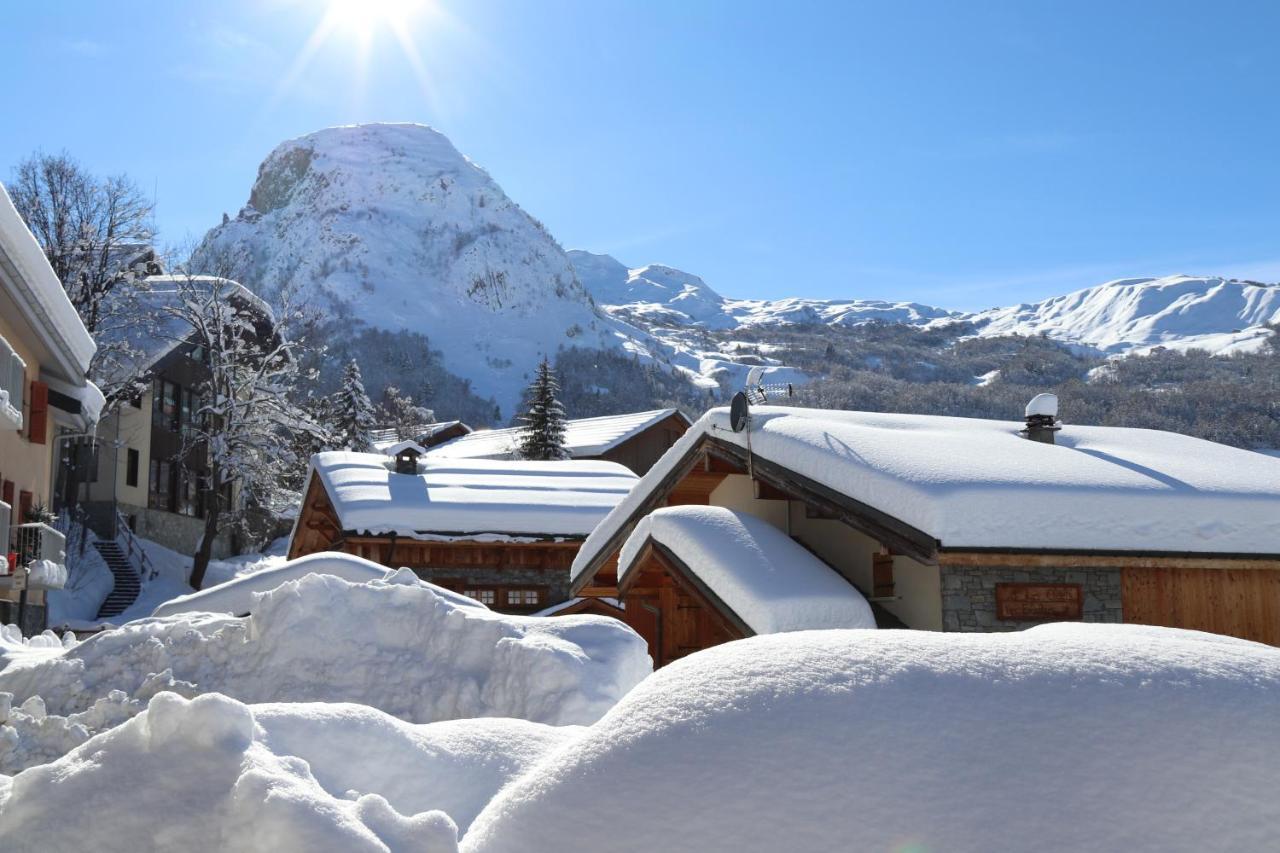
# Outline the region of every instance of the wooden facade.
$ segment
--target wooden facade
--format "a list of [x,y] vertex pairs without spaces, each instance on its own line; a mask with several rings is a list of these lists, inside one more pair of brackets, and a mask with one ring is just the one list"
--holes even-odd
[[[1123,622],[1203,630],[1280,646],[1280,555],[1094,551],[1054,552],[1019,549],[948,549],[927,534],[883,512],[758,456],[748,460],[745,449],[706,434],[683,455],[637,506],[630,518],[596,551],[573,585],[574,595],[621,596],[628,609],[627,621],[649,639],[657,662],[671,659],[704,642],[723,641],[725,624],[698,623],[687,574],[652,555],[639,580],[618,588],[617,556],[638,519],[663,506],[712,503],[712,496],[728,476],[749,476],[757,500],[803,504],[804,518],[837,520],[871,543],[866,584],[855,584],[876,609],[878,621],[886,608],[910,627],[944,630],[943,625],[914,624],[907,614],[923,595],[935,598],[923,606],[942,607],[941,575],[952,569],[983,573],[996,580],[1025,571],[1037,573],[1037,585],[1074,584],[1079,573],[1107,573],[1117,578]],[[630,598],[634,595],[680,626],[660,642],[652,626],[644,630]],[[1098,618],[1080,613],[1074,600],[1051,607],[1006,609],[1006,614],[1068,614],[1067,618]],[[800,534],[793,536],[849,580],[840,553],[830,549],[820,555]],[[1037,619],[1000,624],[993,595],[991,614],[996,623],[981,630],[1007,630]],[[906,588],[894,574],[910,566],[916,584]],[[782,517],[793,518],[788,507]],[[709,606],[704,595],[699,607]]]
[[581,538],[555,537],[507,542],[476,541],[444,536],[377,536],[344,529],[319,476],[312,472],[288,552],[289,559],[328,550],[351,554],[393,568],[407,567],[429,582],[465,594],[500,612],[531,613],[568,599],[569,570],[582,542]]
[[689,419],[677,411],[639,432],[605,452],[596,456],[573,457],[584,459],[597,459],[615,462],[628,468],[639,476],[643,476],[687,430],[690,425]]
[[647,640],[655,669],[694,652],[754,634],[746,623],[716,596],[678,556],[657,542],[648,541],[634,564],[621,583],[618,592],[627,605],[623,619]]

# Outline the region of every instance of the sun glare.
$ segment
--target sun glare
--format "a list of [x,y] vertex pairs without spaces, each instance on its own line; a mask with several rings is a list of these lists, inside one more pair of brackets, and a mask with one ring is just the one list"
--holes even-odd
[[354,35],[363,39],[369,38],[379,29],[388,29],[394,32],[403,30],[424,6],[424,0],[329,0],[326,15],[321,27],[331,33]]

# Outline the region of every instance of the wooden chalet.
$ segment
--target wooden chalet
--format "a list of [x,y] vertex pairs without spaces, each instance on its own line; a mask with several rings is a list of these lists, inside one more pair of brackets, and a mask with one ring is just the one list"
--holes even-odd
[[[654,656],[657,662],[746,633],[697,583],[705,568],[655,544],[645,553],[645,571],[619,579],[619,558],[638,525],[661,508],[700,505],[728,508],[767,521],[855,587],[873,605],[879,625],[945,631],[1011,631],[1050,621],[1130,622],[1210,631],[1280,645],[1280,460],[1172,433],[1103,427],[1052,426],[1051,441],[1017,424],[971,419],[758,407],[742,432],[732,430],[728,409],[714,409],[697,422],[592,534],[573,563],[573,595],[622,598],[626,621],[655,644],[655,621],[696,603],[709,614],[680,629],[686,636]],[[636,593],[663,577],[665,603]]]
[[[574,460],[599,460],[619,463],[641,476],[689,429],[690,420],[677,409],[662,409],[643,412],[570,420],[565,423],[564,446]],[[432,458],[473,459],[516,459],[520,428],[505,429],[476,431],[433,446],[428,445]]]
[[637,477],[621,466],[606,462],[552,462],[420,459],[411,442],[405,442],[394,459],[381,454],[330,452],[313,456],[303,503],[290,540],[288,559],[323,551],[341,551],[391,567],[409,567],[426,580],[467,595],[499,611],[531,613],[568,599],[569,568],[587,534],[629,492]]

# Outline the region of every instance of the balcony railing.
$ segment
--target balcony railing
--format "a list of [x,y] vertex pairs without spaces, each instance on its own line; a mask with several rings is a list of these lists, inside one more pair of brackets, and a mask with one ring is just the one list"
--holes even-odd
[[[65,535],[45,523],[29,523],[11,526],[8,539],[9,575],[21,568],[35,569],[30,578],[31,585],[49,588],[60,588],[66,580]],[[40,561],[47,561],[51,568]]]

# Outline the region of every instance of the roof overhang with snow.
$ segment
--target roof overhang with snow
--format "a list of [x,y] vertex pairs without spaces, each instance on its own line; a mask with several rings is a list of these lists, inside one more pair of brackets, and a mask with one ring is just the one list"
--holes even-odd
[[76,383],[83,383],[96,346],[33,235],[23,222],[5,189],[0,184],[0,311],[4,316],[25,318],[34,338],[30,341],[42,366],[58,377]]
[[765,407],[752,408],[749,431],[732,432],[727,407],[710,410],[680,439],[587,539],[573,566],[573,590],[576,595],[617,555],[634,526],[648,513],[666,504],[705,503],[711,491],[730,473],[748,473],[775,496],[801,500],[871,536],[896,552],[930,564],[962,554],[1002,553],[1080,555],[1090,558],[1143,556],[1280,560],[1280,460],[1166,431],[1065,425],[1055,445],[1029,441],[1018,434],[1021,423],[933,416]]
[[504,541],[584,538],[628,494],[638,478],[623,466],[603,461],[567,461],[556,462],[420,459],[418,474],[395,474],[393,460],[383,454],[334,451],[314,455],[310,470],[326,491],[343,533],[354,535],[497,542]]

